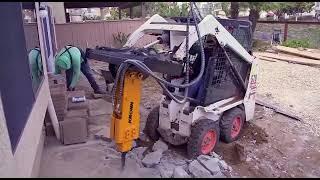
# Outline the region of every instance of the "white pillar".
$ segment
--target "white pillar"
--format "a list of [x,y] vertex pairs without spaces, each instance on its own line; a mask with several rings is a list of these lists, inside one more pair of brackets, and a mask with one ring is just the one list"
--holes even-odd
[[66,19],[64,6],[64,2],[46,2],[48,6],[50,6],[52,8],[52,12],[55,19],[55,23],[57,24],[61,24],[66,23]]

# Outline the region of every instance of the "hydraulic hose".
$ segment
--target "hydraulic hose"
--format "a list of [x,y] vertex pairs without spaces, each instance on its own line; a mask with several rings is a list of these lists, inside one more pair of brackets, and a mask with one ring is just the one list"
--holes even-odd
[[[113,90],[113,94],[114,94],[113,98],[115,98],[116,94],[115,93],[115,88],[116,88],[119,81],[119,79],[121,83],[119,92],[122,95],[121,87],[123,86],[123,82],[124,74],[126,70],[129,66],[124,64],[130,64],[135,66],[141,70],[145,73],[151,76],[156,79],[156,80],[169,96],[171,98],[178,103],[183,103],[186,101],[188,92],[188,87],[198,82],[202,77],[204,73],[205,65],[205,61],[204,50],[202,41],[199,29],[197,20],[195,17],[195,9],[194,11],[191,1],[190,3],[191,11],[193,18],[195,21],[196,30],[198,37],[201,53],[201,67],[200,72],[196,78],[192,81],[189,84],[189,52],[188,54],[189,48],[189,33],[187,33],[186,46],[186,51],[187,61],[186,66],[187,70],[186,75],[186,83],[184,84],[174,84],[163,79],[159,77],[146,66],[143,62],[136,60],[131,60],[129,59],[122,63],[119,68],[117,74],[114,87]],[[182,88],[186,88],[184,95],[184,98],[181,100],[177,99],[165,86],[166,85],[170,87]],[[189,17],[188,15],[187,31],[189,31]]]

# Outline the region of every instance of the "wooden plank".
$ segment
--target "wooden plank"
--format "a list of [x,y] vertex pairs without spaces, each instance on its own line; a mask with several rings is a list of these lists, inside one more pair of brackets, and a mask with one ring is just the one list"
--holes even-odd
[[275,48],[280,51],[283,52],[289,53],[292,54],[299,56],[313,59],[318,60],[320,60],[320,54],[318,53],[314,53],[306,51],[301,51],[294,48],[292,48],[281,46],[276,46]]
[[259,99],[256,99],[256,104],[272,109],[276,112],[283,115],[298,121],[302,121],[303,120],[299,117],[295,115],[291,112],[288,112],[283,110],[276,106],[269,103],[263,101]]
[[277,60],[272,58],[260,56],[255,56],[260,60],[262,60],[270,62],[277,62]]
[[262,57],[272,58],[277,60],[284,61],[292,63],[300,64],[305,65],[317,67],[320,67],[320,61],[299,57],[290,57],[283,54],[277,54],[261,52],[257,52],[253,54]]

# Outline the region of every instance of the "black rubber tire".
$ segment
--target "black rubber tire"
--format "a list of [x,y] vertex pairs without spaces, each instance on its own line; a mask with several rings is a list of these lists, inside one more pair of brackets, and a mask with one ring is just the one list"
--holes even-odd
[[155,141],[159,140],[160,136],[160,135],[157,130],[157,129],[159,125],[159,111],[160,107],[158,106],[154,108],[153,108],[151,112],[149,114],[147,118],[146,123],[144,130],[144,131],[149,138],[153,141]]
[[189,138],[189,140],[187,144],[187,149],[188,157],[191,159],[193,159],[203,154],[201,150],[201,147],[203,139],[207,132],[211,130],[215,131],[216,135],[216,142],[211,152],[214,151],[214,150],[219,142],[220,131],[218,122],[215,122],[211,120],[207,119],[202,119],[195,123],[191,128],[191,134]]
[[[240,107],[235,107],[225,112],[224,113],[220,121],[221,139],[222,141],[226,143],[230,143],[236,140],[240,137],[243,127],[245,120],[245,115],[244,110],[239,108]],[[232,128],[232,124],[236,116],[240,116],[241,120],[240,132],[239,133],[236,137],[232,138],[231,133]]]

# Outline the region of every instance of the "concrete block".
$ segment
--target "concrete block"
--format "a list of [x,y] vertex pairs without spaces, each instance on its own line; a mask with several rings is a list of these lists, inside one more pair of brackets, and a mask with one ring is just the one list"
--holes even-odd
[[160,151],[164,152],[168,150],[168,145],[160,139],[161,140],[159,140],[155,143],[154,144],[152,149],[153,151],[162,150]]
[[78,118],[65,118],[63,122],[62,120],[60,123],[60,127],[61,139],[62,143],[66,145],[70,144],[83,143],[87,141],[88,133],[88,128],[87,121],[85,118],[81,118],[77,117]]
[[88,105],[88,101],[75,103],[72,102],[71,99],[68,101],[68,106],[67,104],[68,108],[66,109],[71,110],[75,110],[84,109],[88,109],[89,103]]
[[159,151],[152,152],[148,154],[143,158],[142,163],[145,167],[152,168],[156,166],[156,165],[160,163],[160,160],[162,156],[162,152],[161,150],[157,150]]
[[79,109],[77,110],[70,110],[66,112],[65,116],[66,118],[79,117],[87,118],[89,117],[88,114],[88,110],[86,109]]
[[182,168],[184,167],[179,166],[175,168],[174,167],[173,176],[175,178],[191,178],[189,174]]
[[209,171],[204,168],[197,160],[193,160],[195,161],[192,161],[189,165],[188,169],[193,176],[197,178],[207,178],[212,177],[212,176]]

